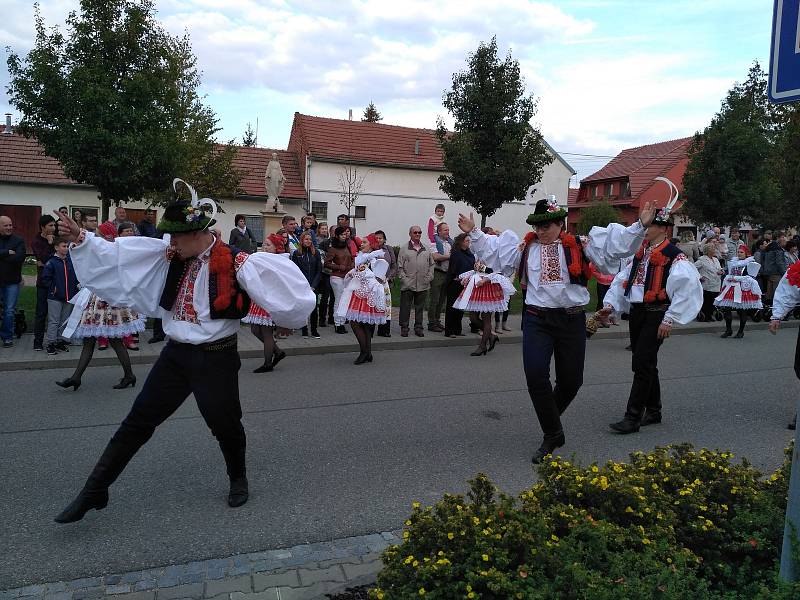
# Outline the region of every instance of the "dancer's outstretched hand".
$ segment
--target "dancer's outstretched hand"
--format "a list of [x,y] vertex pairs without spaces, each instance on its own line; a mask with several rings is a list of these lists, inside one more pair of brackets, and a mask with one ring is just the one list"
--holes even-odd
[[780,325],[780,321],[776,319],[774,319],[770,321],[768,329],[771,334],[776,335],[779,329]]
[[648,201],[645,204],[640,213],[640,220],[643,226],[647,227],[652,223],[654,219],[656,214],[656,210],[653,202]]
[[72,218],[57,211],[52,211],[57,217],[57,228],[59,237],[69,242],[73,242],[77,240],[80,234],[80,227]]
[[471,212],[469,218],[463,214],[459,213],[458,224],[459,228],[465,233],[470,233],[475,227],[474,213]]

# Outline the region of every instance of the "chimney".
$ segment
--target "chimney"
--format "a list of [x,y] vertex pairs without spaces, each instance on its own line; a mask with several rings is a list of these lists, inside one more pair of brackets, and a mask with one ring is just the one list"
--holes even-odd
[[3,133],[6,135],[12,135],[13,133],[12,122],[12,117],[11,113],[5,113],[6,120],[5,129]]
[[352,108],[350,109],[349,110],[349,117],[348,117],[351,122],[353,119],[353,112]]
[[420,140],[416,138],[414,152],[415,155],[419,155],[420,153]]

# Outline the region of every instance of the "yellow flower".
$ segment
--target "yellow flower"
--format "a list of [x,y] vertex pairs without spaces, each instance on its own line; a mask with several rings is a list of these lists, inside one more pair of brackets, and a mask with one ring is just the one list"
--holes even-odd
[[460,505],[456,505],[457,510],[460,511],[462,510],[462,506]]
[[384,594],[381,590],[377,591],[376,596],[378,600],[383,600],[384,596]]
[[424,588],[425,587],[421,587],[418,592],[418,593],[420,596],[424,596],[426,592]]
[[410,526],[411,525],[411,521],[409,520],[407,520],[403,523],[407,526]]
[[642,538],[642,543],[646,545],[651,543],[651,541],[647,538]]
[[608,481],[606,476],[601,476],[600,479],[600,486],[602,490],[606,490],[609,486]]
[[413,555],[409,555],[404,561],[404,564],[409,564],[413,562],[414,560],[414,559]]
[[443,556],[444,554],[445,553],[441,550],[440,549],[437,553],[437,556]]
[[472,590],[472,589],[471,585],[467,584],[466,589],[467,592],[471,592]]
[[416,502],[412,502],[412,508],[417,509],[421,506],[419,502],[415,501]]
[[415,568],[419,566],[419,562],[416,560],[414,560],[412,564],[413,567]]
[[613,471],[616,473],[622,473],[624,470],[619,464],[615,463],[613,467]]
[[467,598],[471,599],[475,597],[475,593],[474,592],[470,592],[467,594]]
[[489,556],[487,554],[483,554],[482,556],[482,560],[486,562],[489,561]]
[[597,466],[595,465],[594,464],[591,468],[591,471],[595,473],[597,473],[599,470]]
[[551,540],[558,542],[559,540],[558,536],[554,535],[556,534],[551,534]]
[[634,511],[631,506],[627,506],[625,510],[626,513],[633,513]]
[[474,525],[476,525],[480,524],[480,519],[477,517],[472,517]]
[[403,539],[405,540],[409,539],[410,534],[409,533],[407,530],[404,530],[402,534]]
[[452,532],[448,532],[447,536],[449,540],[455,539],[454,538],[454,534]]

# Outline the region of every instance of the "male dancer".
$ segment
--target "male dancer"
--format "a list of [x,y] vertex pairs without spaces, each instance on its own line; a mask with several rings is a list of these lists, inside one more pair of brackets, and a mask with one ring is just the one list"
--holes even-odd
[[221,447],[230,481],[228,503],[232,508],[244,505],[249,495],[245,464],[246,437],[242,424],[238,388],[239,357],[236,342],[241,318],[247,314],[251,298],[270,312],[275,322],[290,329],[303,326],[316,301],[305,277],[294,263],[271,253],[246,254],[224,243],[207,229],[213,224],[216,207],[209,217],[192,189],[193,202],[176,202],[167,207],[157,228],[168,235],[165,240],[142,237],[122,237],[111,243],[82,230],[68,217],[60,216],[59,235],[75,243],[69,251],[80,282],[110,303],[134,308],[141,313],[162,318],[164,330],[169,340],[151,370],[131,410],[107,446],[78,496],[54,519],[60,523],[79,521],[88,510],[106,507],[109,488],[141,446],[149,440],[157,426],[164,422],[192,392],[203,418]]
[[632,350],[632,367],[634,378],[624,419],[609,426],[621,435],[637,432],[641,426],[661,423],[661,398],[657,364],[658,351],[663,341],[669,336],[674,323],[685,324],[696,318],[703,302],[703,292],[698,271],[678,247],[669,242],[668,230],[673,224],[666,209],[661,209],[647,229],[645,240],[628,266],[616,276],[604,300],[604,307],[598,314],[602,321],[607,321],[612,311],[629,313],[629,325]]
[[[641,244],[646,227],[651,223],[655,212],[651,204],[646,204],[637,222],[627,228],[613,223],[607,228],[594,227],[587,238],[580,238],[562,231],[567,212],[553,200],[542,199],[537,202],[534,213],[526,220],[534,229],[522,245],[511,230],[504,231],[500,236],[489,236],[476,227],[473,216],[459,215],[458,223],[461,230],[470,235],[472,253],[494,271],[517,270],[525,294],[523,320],[523,362],[529,393],[544,435],[543,442],[533,455],[532,463],[540,463],[544,457],[566,443],[560,418],[582,385],[586,337],[586,319],[583,307],[589,303],[591,297],[586,287],[590,277],[590,261],[607,273],[614,262],[632,255]],[[552,387],[550,379],[550,363],[554,355],[556,370],[556,386]]]
[[[777,334],[781,321],[796,307],[800,304],[800,261],[791,265],[778,284],[773,298],[772,315],[769,327],[770,333]],[[794,361],[794,369],[797,377],[800,378],[800,328],[798,328],[798,337]],[[787,428],[795,430],[797,414]]]

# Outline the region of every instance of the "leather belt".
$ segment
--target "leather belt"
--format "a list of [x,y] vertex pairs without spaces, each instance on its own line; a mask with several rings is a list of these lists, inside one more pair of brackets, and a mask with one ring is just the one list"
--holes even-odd
[[214,341],[198,344],[192,344],[170,341],[169,340],[169,345],[178,346],[190,346],[208,352],[219,351],[237,348],[238,340],[237,334],[234,334]]
[[535,315],[543,313],[568,314],[579,314],[584,312],[584,306],[560,307],[541,307],[533,305],[524,305],[527,313]]
[[668,303],[634,303],[631,305],[631,309],[637,308],[640,310],[651,312],[664,312],[669,308],[670,304]]

